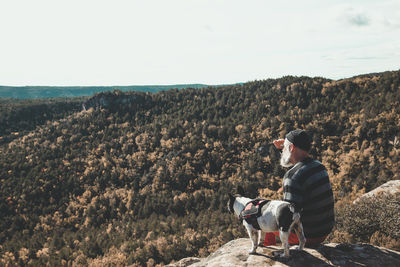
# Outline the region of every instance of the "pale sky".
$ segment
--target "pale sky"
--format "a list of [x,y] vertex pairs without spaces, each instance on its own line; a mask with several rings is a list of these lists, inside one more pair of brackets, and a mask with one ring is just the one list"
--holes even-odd
[[304,0],[300,1],[276,0],[139,0],[0,0],[0,85],[62,85],[66,86],[89,85],[157,85],[199,83],[210,84],[226,84],[281,77],[287,75],[331,78],[338,79],[374,72],[400,69],[400,0]]

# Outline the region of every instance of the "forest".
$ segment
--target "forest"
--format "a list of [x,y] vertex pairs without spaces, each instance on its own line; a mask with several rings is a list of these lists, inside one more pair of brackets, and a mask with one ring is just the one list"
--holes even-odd
[[[400,250],[400,196],[356,208],[351,202],[359,196],[390,180],[400,180],[400,71],[362,75],[337,81],[319,78],[285,76],[279,79],[256,80],[242,84],[217,87],[174,89],[155,93],[114,91],[98,93],[92,97],[37,99],[30,100],[0,99],[0,265],[39,266],[109,266],[113,265],[160,266],[191,256],[206,256],[230,240],[246,236],[245,229],[234,216],[227,212],[227,192],[233,192],[238,184],[242,185],[251,197],[280,199],[281,195],[276,192],[280,187],[285,170],[279,164],[279,157],[270,146],[274,139],[284,137],[291,129],[306,129],[313,137],[312,156],[322,162],[328,170],[335,197],[336,227],[326,242],[364,242]],[[392,224],[376,221],[383,216],[383,207],[398,223]]]
[[0,98],[30,99],[53,98],[57,98],[91,96],[96,93],[115,90],[126,91],[135,91],[150,92],[154,93],[171,89],[198,88],[208,87],[207,85],[201,84],[179,84],[175,85],[143,85],[121,86],[0,86]]

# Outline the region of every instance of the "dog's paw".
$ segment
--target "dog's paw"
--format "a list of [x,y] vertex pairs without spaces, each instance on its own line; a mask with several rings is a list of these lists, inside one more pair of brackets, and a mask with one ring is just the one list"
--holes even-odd
[[285,255],[285,253],[280,253],[279,257],[282,259],[287,259],[291,256],[289,255]]
[[256,254],[256,249],[249,249],[248,251],[250,255],[252,255]]
[[291,256],[289,255],[285,255],[285,253],[280,251],[273,251],[272,254],[274,257],[278,257],[282,259],[287,259]]
[[272,254],[274,257],[279,257],[281,254],[281,252],[279,251],[273,251]]

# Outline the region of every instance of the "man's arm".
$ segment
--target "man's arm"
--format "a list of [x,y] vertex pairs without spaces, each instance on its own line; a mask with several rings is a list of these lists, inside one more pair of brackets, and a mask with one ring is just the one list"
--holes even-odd
[[291,203],[294,204],[295,210],[296,212],[301,210],[303,206],[303,202],[304,200],[302,187],[300,186],[298,182],[300,177],[296,172],[293,176],[294,177],[284,179],[283,190],[284,195],[283,200]]

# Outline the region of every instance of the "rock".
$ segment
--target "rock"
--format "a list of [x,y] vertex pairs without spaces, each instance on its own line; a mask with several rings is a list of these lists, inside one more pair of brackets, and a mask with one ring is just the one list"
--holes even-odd
[[259,267],[268,266],[400,266],[400,253],[395,251],[366,244],[340,244],[332,243],[320,245],[314,248],[307,248],[303,251],[296,250],[297,246],[292,246],[290,250],[290,257],[287,259],[274,256],[274,251],[282,252],[282,248],[278,246],[262,247],[258,247],[256,255],[249,255],[248,250],[251,246],[251,241],[247,238],[240,238],[229,242],[223,246],[206,258],[201,259],[195,258],[196,260],[192,261],[184,259],[168,266],[173,267],[186,267],[184,266],[196,267],[209,266],[207,267],[240,266],[255,266]]
[[168,266],[174,267],[178,267],[193,266],[193,264],[201,261],[201,259],[196,257],[188,257],[190,258],[185,258],[173,264],[167,265]]
[[384,184],[365,194],[358,198],[353,202],[354,204],[360,201],[364,200],[368,198],[374,197],[378,197],[381,195],[385,195],[385,194],[389,195],[393,195],[400,192],[400,180],[393,180]]
[[83,110],[87,110],[91,108],[108,108],[113,106],[117,106],[125,104],[132,104],[141,105],[150,104],[146,102],[148,102],[150,98],[146,97],[146,94],[138,92],[134,93],[124,93],[115,89],[113,92],[108,91],[95,94],[94,96],[89,99],[84,103],[82,105]]

